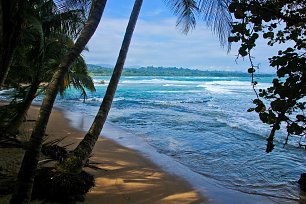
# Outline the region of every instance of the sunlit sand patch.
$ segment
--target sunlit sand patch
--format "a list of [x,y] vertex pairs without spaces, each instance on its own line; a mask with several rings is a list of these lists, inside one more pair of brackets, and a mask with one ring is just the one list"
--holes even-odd
[[[122,185],[119,187],[122,189],[126,192],[132,192],[138,190],[146,190],[151,189],[157,186],[155,184],[147,183],[131,182],[125,183],[123,179],[124,184],[123,182]],[[120,183],[116,184],[119,185],[119,184]]]
[[99,165],[94,165],[103,170],[109,171],[113,171],[122,169],[122,166],[113,164],[112,165],[103,164]]
[[156,185],[152,184],[136,182],[125,182],[127,181],[121,178],[97,178],[96,181],[96,187],[92,189],[92,191],[88,193],[90,194],[95,195],[104,194],[111,192],[114,194],[121,194],[129,197],[131,197],[127,195],[131,193],[136,193],[140,191],[148,191],[152,189],[156,188]]
[[88,193],[90,194],[97,194],[97,195],[101,194],[105,194],[108,192],[105,190],[103,190],[99,188],[95,188]]
[[[90,160],[97,163],[96,166],[103,170],[87,168],[85,170],[94,175],[96,179],[96,186],[90,190],[86,196],[84,203],[91,204],[161,204],[176,203],[171,200],[171,194],[185,192],[189,192],[190,188],[183,182],[179,181],[174,177],[164,172],[141,156],[136,152],[126,149],[107,139],[103,139],[102,143],[100,138]],[[79,132],[69,127],[67,122],[64,117],[55,110],[51,116],[47,132],[50,140],[60,138],[63,136],[68,136],[62,141],[63,145],[73,144],[67,148],[73,150],[75,147],[84,136],[84,132]],[[14,165],[10,169],[18,171],[20,165],[12,162],[12,155],[17,156],[15,149],[10,149],[6,156],[1,150],[2,159],[7,158],[8,163]],[[182,202],[175,202],[184,204],[199,203],[194,201],[200,200],[199,194],[196,200],[184,198]],[[9,198],[0,197],[0,203],[9,203]],[[23,153],[17,157],[22,158]],[[42,202],[33,201],[38,204]],[[28,126],[26,128],[33,128]],[[3,168],[4,164],[0,166]]]
[[[118,181],[119,183],[120,181],[115,180],[117,179],[107,178],[103,178],[99,177],[100,178],[96,178],[95,182],[97,187],[98,186],[107,186],[116,185]],[[122,182],[123,184],[123,181]]]
[[161,200],[161,203],[168,203],[166,204],[175,203],[175,204],[182,203],[191,203],[197,200],[198,198],[196,192],[192,191],[188,192],[182,193],[180,193],[172,195],[166,197]]
[[123,153],[130,152],[125,149],[116,149],[115,151],[119,153]]
[[116,165],[117,164],[124,166],[131,166],[132,163],[130,162],[125,161],[121,160],[120,161],[116,161]]

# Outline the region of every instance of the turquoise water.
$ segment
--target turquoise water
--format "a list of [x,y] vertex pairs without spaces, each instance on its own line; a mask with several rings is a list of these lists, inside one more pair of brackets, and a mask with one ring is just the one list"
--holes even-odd
[[[306,172],[305,158],[306,152],[296,146],[295,141],[283,148],[285,132],[279,131],[275,150],[269,154],[265,153],[266,137],[269,132],[269,127],[259,122],[258,117],[255,113],[249,113],[245,111],[252,106],[252,101],[255,97],[249,77],[123,77],[121,81],[107,122],[132,133],[156,149],[159,153],[167,155],[191,170],[199,174],[212,179],[226,188],[250,194],[263,195],[278,203],[297,203],[300,196],[297,181],[301,172]],[[95,77],[97,93],[89,94],[85,104],[79,97],[80,93],[73,90],[67,91],[65,98],[57,101],[58,106],[63,107],[66,111],[83,113],[92,118],[96,113],[105,92],[109,77]],[[272,78],[263,77],[256,79],[260,82],[258,88],[267,87]],[[107,84],[97,84],[103,79]]]

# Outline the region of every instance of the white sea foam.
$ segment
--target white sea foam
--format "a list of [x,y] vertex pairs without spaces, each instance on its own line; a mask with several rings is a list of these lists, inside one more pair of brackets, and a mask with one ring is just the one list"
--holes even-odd
[[259,133],[263,136],[264,136],[268,135],[269,131],[269,129],[266,124],[260,123],[260,122],[257,116],[254,115],[254,119],[252,120],[249,118],[244,117],[240,117],[237,115],[234,117],[230,117],[232,116],[227,117],[217,118],[217,121],[223,123],[224,123],[230,127],[234,128],[238,128],[250,133]]
[[[87,97],[86,102],[102,102],[103,101],[103,97],[90,97],[92,98],[88,98]],[[118,98],[115,97],[113,101],[119,101],[126,100],[126,98],[122,97],[116,97]],[[79,101],[83,101],[83,99],[79,99]]]
[[[253,89],[251,82],[235,81],[212,81],[210,82],[205,82],[201,84],[197,85],[197,87],[201,87],[213,93],[226,94],[230,94],[234,92],[232,91],[237,91],[237,90],[241,92],[244,91],[252,91]],[[268,83],[258,83],[260,84],[256,85],[255,89],[263,89],[268,87],[271,85]]]
[[176,80],[158,79],[146,79],[142,80],[124,80],[120,83],[125,84],[162,84],[167,86],[172,85],[170,86],[187,85],[192,84],[196,84],[199,82],[193,81],[184,81]]
[[204,84],[215,85],[225,85],[229,86],[227,85],[234,86],[247,86],[251,85],[251,82],[247,81],[246,82],[240,81],[210,81],[212,82],[207,82]]
[[232,92],[231,90],[225,87],[220,87],[213,85],[199,85],[196,87],[202,87],[209,91],[213,93],[224,94],[231,94]]
[[126,100],[126,98],[124,97],[115,97],[113,101],[119,101]]
[[[90,97],[92,98],[88,98],[87,97],[86,102],[102,102],[103,98],[97,97]],[[82,100],[83,102],[83,99],[79,99]]]
[[[251,83],[247,81],[238,81],[239,79],[226,78],[222,79],[213,79],[209,77],[202,80],[198,78],[194,80],[183,77],[140,77],[130,78],[124,77],[122,81],[126,81],[115,100],[121,102],[115,103],[107,120],[130,129],[130,131],[106,123],[102,133],[126,146],[139,150],[145,155],[156,162],[165,170],[175,173],[184,178],[216,203],[256,203],[270,203],[263,199],[253,199],[253,195],[249,195],[232,191],[229,194],[227,189],[219,188],[219,183],[210,178],[208,183],[207,178],[192,171],[197,171],[219,180],[222,185],[251,193],[258,193],[270,196],[279,195],[283,193],[273,193],[277,191],[283,191],[282,188],[271,188],[261,182],[260,169],[263,165],[245,165],[257,169],[255,173],[233,164],[241,162],[252,161],[252,157],[246,153],[237,159],[233,154],[224,160],[223,153],[234,152],[246,146],[258,146],[265,143],[263,138],[267,135],[260,122],[251,114],[246,114],[246,109],[252,106],[253,93]],[[73,104],[76,108],[68,104],[67,109],[84,112],[84,117],[74,117],[76,127],[82,128],[86,131],[98,109],[97,105],[103,96],[99,92],[91,97],[92,102],[84,105]],[[227,146],[224,151],[215,149],[214,144],[236,140],[237,144]],[[201,155],[195,154],[185,155],[179,151],[185,149],[197,151]],[[274,182],[273,178],[268,180],[270,185],[283,185],[284,181]],[[174,158],[190,167],[182,167],[175,163]],[[146,139],[158,147],[158,151],[146,143]],[[244,186],[250,179],[254,186]],[[174,157],[167,157],[159,152],[168,153]],[[247,196],[242,200],[235,200],[241,198],[240,194]],[[205,142],[211,143],[206,151]],[[199,144],[194,144],[195,139],[199,139]],[[181,138],[179,132],[188,137]],[[290,198],[297,198],[294,192]],[[299,173],[297,168],[289,168]],[[294,186],[289,183],[286,188]],[[201,140],[203,132],[205,140]],[[211,135],[218,139],[211,139]],[[244,175],[253,175],[251,178]],[[299,166],[294,163],[292,167]],[[281,168],[283,172],[287,168]],[[290,194],[295,190],[289,190]],[[228,167],[225,172],[224,166]],[[135,130],[132,135],[131,130]],[[280,175],[276,173],[276,178]],[[137,87],[145,87],[140,89]],[[186,171],[180,169],[187,169]]]
[[147,91],[147,93],[203,93],[203,90],[162,90],[160,91]]
[[[249,81],[211,81],[209,82],[204,82],[202,85],[202,86],[205,85],[224,86],[239,87],[243,88],[244,87],[248,87],[252,86],[252,83]],[[256,86],[263,87],[267,87],[271,85],[270,83],[258,83],[258,85]]]
[[[265,197],[257,195],[253,195],[225,188],[215,180],[204,176],[197,173],[166,155],[160,153],[140,137],[124,129],[120,128],[106,122],[102,131],[102,135],[110,139],[114,140],[120,144],[126,147],[140,151],[143,155],[148,158],[153,162],[158,165],[164,170],[174,174],[184,179],[197,189],[203,196],[207,197],[210,203],[220,204],[225,203],[233,203],[237,204],[242,203],[248,204],[257,203],[275,203]],[[87,115],[79,113],[65,112],[65,116],[69,119],[74,127],[82,130],[87,131],[93,120],[93,117],[88,117]]]
[[162,86],[167,87],[184,87],[188,85],[178,84],[165,84]]
[[108,83],[103,84],[95,83],[94,86],[97,87],[104,87],[108,86]]
[[143,80],[124,80],[120,83],[125,84],[133,84],[137,83],[146,84],[157,84],[164,83],[168,80],[160,79],[145,79]]
[[5,101],[7,100],[11,100],[12,94],[13,96],[14,89],[12,88],[10,89],[8,89],[0,90],[0,99]]
[[6,89],[0,90],[0,95],[5,94],[12,93],[10,92],[14,91],[14,88],[9,88],[11,89]]

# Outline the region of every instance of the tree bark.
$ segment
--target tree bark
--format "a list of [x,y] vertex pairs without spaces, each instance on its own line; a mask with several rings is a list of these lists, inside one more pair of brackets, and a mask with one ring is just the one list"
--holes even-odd
[[106,120],[111,107],[120,78],[127,55],[129,47],[132,37],[137,21],[141,8],[143,0],[136,0],[127,26],[126,31],[119,54],[111,79],[106,91],[105,95],[101,104],[98,112],[89,130],[83,139],[76,148],[71,155],[58,165],[58,170],[64,172],[73,174],[77,174],[81,172],[91,153],[103,127]]
[[10,0],[10,1],[5,0],[1,0],[1,20],[0,49],[0,89],[2,88],[7,77],[13,57],[13,55],[17,47],[20,40],[23,21],[20,15],[20,11],[23,6],[25,1]]
[[28,148],[25,153],[20,170],[18,174],[15,190],[12,197],[10,201],[11,204],[22,204],[29,203],[31,199],[31,195],[34,178],[42,145],[42,142],[45,131],[54,102],[59,89],[60,82],[64,79],[64,77],[68,70],[71,65],[84,49],[86,45],[94,33],[101,19],[105,6],[107,0],[95,0],[92,5],[88,19],[82,31],[73,48],[69,52],[63,59],[58,69],[54,74],[50,82],[40,110],[39,116],[37,120],[28,145]]

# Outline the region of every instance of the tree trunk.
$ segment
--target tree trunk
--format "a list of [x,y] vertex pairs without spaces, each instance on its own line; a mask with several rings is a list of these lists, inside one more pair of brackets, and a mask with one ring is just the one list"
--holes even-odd
[[9,0],[11,1],[3,0],[1,2],[1,22],[0,27],[1,25],[0,46],[0,89],[4,85],[11,63],[12,63],[13,55],[17,47],[20,40],[23,21],[20,16],[20,11],[22,8],[25,1]]
[[98,112],[89,130],[83,139],[76,148],[71,155],[58,165],[58,170],[64,172],[68,173],[77,174],[81,172],[85,164],[92,152],[95,144],[99,136],[107,117],[110,110],[121,75],[128,51],[131,40],[137,21],[141,8],[143,0],[135,0],[135,2],[129,21],[119,54],[111,79],[106,91],[105,95],[101,104]]
[[36,93],[39,87],[40,82],[39,81],[35,81],[37,82],[32,83],[30,89],[27,94],[26,97],[22,103],[22,106],[17,108],[19,109],[16,115],[10,122],[7,128],[6,127],[6,132],[13,134],[19,133],[18,132],[20,127],[33,101],[36,95]]
[[105,6],[107,0],[95,0],[92,4],[90,14],[86,23],[80,35],[72,49],[69,52],[63,59],[58,69],[54,74],[50,82],[40,110],[39,116],[37,120],[28,145],[28,148],[25,153],[20,170],[18,174],[15,190],[12,197],[10,201],[11,204],[18,204],[29,203],[31,199],[31,195],[34,178],[42,145],[42,141],[45,133],[45,131],[54,102],[59,89],[60,84],[68,70],[71,65],[84,49],[86,45],[94,33],[101,19]]

